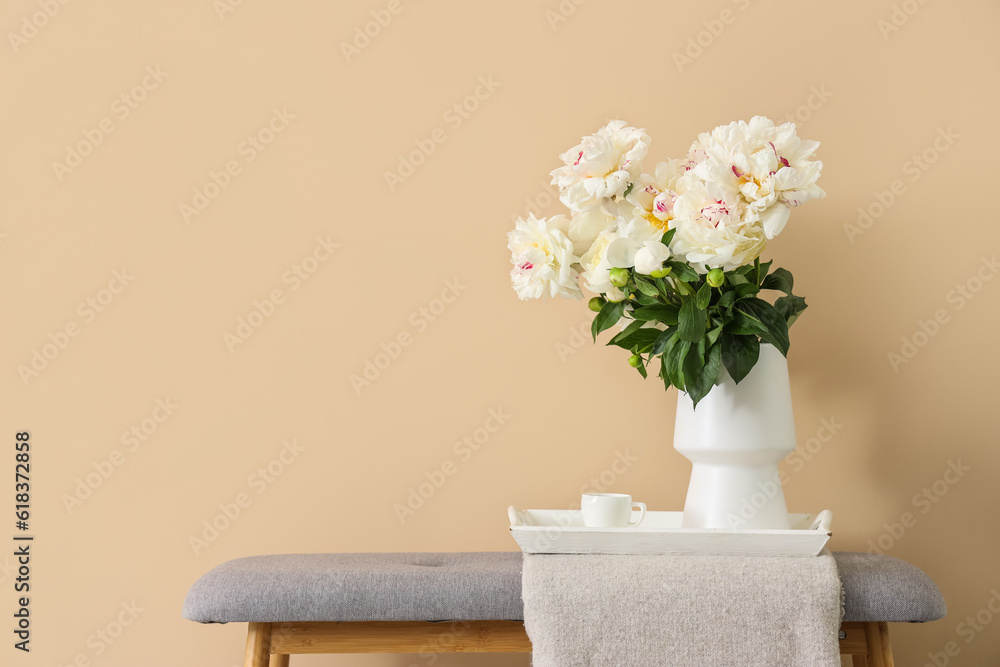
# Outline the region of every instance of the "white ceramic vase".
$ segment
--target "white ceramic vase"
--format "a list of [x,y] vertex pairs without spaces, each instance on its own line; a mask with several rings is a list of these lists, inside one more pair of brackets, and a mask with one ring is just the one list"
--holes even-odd
[[723,367],[718,383],[695,408],[686,392],[678,392],[674,440],[674,448],[693,463],[681,527],[719,529],[789,529],[788,514],[776,464],[794,450],[796,443],[787,362],[779,350],[770,344],[761,344],[759,360],[738,386]]

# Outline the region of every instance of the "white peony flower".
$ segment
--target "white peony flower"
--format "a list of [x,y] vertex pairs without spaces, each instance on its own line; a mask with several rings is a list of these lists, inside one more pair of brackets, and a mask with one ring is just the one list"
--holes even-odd
[[681,180],[687,173],[681,160],[670,160],[657,163],[653,175],[641,174],[625,199],[636,207],[631,215],[644,217],[651,223],[660,227],[665,232],[669,227],[668,223],[673,217],[673,204],[684,185]]
[[[793,122],[777,126],[765,116],[755,116],[748,122],[740,121],[715,128],[711,133],[702,133],[689,151],[687,166],[703,181],[719,183],[739,193],[751,210],[759,214],[766,238],[770,239],[780,233],[789,215],[788,207],[794,207],[812,198],[821,198],[826,195],[816,183],[822,168],[822,162],[808,159],[819,146],[818,142],[798,139]],[[777,206],[781,207],[774,211],[768,210]]]
[[606,230],[598,235],[591,247],[582,255],[580,262],[582,269],[582,280],[585,287],[594,293],[606,294],[611,290],[617,290],[610,284],[610,269],[614,268],[607,262],[606,253],[611,243],[617,237],[616,230]]
[[578,283],[578,275],[572,265],[580,260],[573,252],[573,244],[567,236],[569,221],[564,215],[538,219],[532,213],[527,220],[518,218],[515,229],[508,233],[508,247],[512,253],[513,268],[511,272],[512,285],[521,300],[540,297],[547,292],[551,297],[559,296],[579,299],[582,295]]
[[662,270],[664,262],[670,258],[671,254],[669,247],[665,245],[658,240],[648,240],[644,244],[636,253],[634,259],[636,272],[645,275],[649,275],[655,271]]
[[613,229],[617,222],[617,217],[614,212],[610,211],[608,206],[602,205],[574,214],[569,222],[568,235],[574,245],[574,251],[577,255],[582,256],[591,247],[598,236],[606,230]]
[[598,205],[604,199],[620,196],[630,183],[638,177],[650,140],[644,130],[626,126],[625,121],[615,120],[588,137],[584,137],[579,144],[560,156],[565,165],[551,172],[552,183],[560,188],[560,201],[574,212],[580,212]]
[[610,283],[610,269],[615,268],[629,268],[635,265],[635,256],[646,242],[651,240],[660,241],[663,231],[643,218],[633,218],[628,220],[618,220],[614,227],[606,229],[597,236],[592,245],[582,256],[580,260],[584,287],[594,292],[604,294],[614,301],[622,299],[609,296],[621,292]]
[[636,256],[640,249],[649,241],[659,241],[663,234],[663,230],[642,217],[636,217],[619,223],[615,238],[608,247],[605,256],[607,263],[613,268],[630,268],[635,266]]
[[684,258],[694,268],[703,274],[714,267],[728,271],[753,261],[763,251],[767,240],[762,224],[755,213],[734,190],[729,189],[716,182],[703,183],[696,182],[676,199],[674,224],[677,230],[671,244],[673,253]]

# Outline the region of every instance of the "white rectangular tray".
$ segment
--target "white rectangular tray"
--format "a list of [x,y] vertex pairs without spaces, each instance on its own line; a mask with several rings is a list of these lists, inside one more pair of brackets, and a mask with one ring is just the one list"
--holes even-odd
[[628,528],[593,528],[584,526],[581,512],[577,510],[520,510],[511,505],[508,510],[511,533],[524,552],[544,554],[680,554],[684,553],[807,556],[817,556],[831,538],[832,513],[827,509],[815,517],[810,514],[789,514],[791,530],[730,530],[681,528],[682,512],[648,512],[640,526]]

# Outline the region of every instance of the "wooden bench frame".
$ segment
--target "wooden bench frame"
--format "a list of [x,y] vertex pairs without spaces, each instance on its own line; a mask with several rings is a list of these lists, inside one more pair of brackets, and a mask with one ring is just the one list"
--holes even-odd
[[[462,621],[440,622],[407,621],[403,622],[327,622],[249,623],[244,666],[249,667],[288,667],[290,654],[376,653],[531,653],[531,644],[521,621]],[[852,656],[854,667],[894,667],[888,635],[888,625],[884,622],[847,622],[842,624],[840,634],[840,653]]]

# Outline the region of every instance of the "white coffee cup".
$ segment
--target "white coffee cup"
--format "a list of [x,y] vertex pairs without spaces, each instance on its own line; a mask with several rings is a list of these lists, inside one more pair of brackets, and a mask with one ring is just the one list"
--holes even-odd
[[[631,496],[627,494],[609,493],[587,493],[582,495],[581,503],[584,525],[588,527],[613,528],[618,527],[631,527],[638,526],[644,518],[646,513],[646,504],[639,502],[633,502]],[[633,508],[639,509],[640,513],[636,521],[630,522]]]

